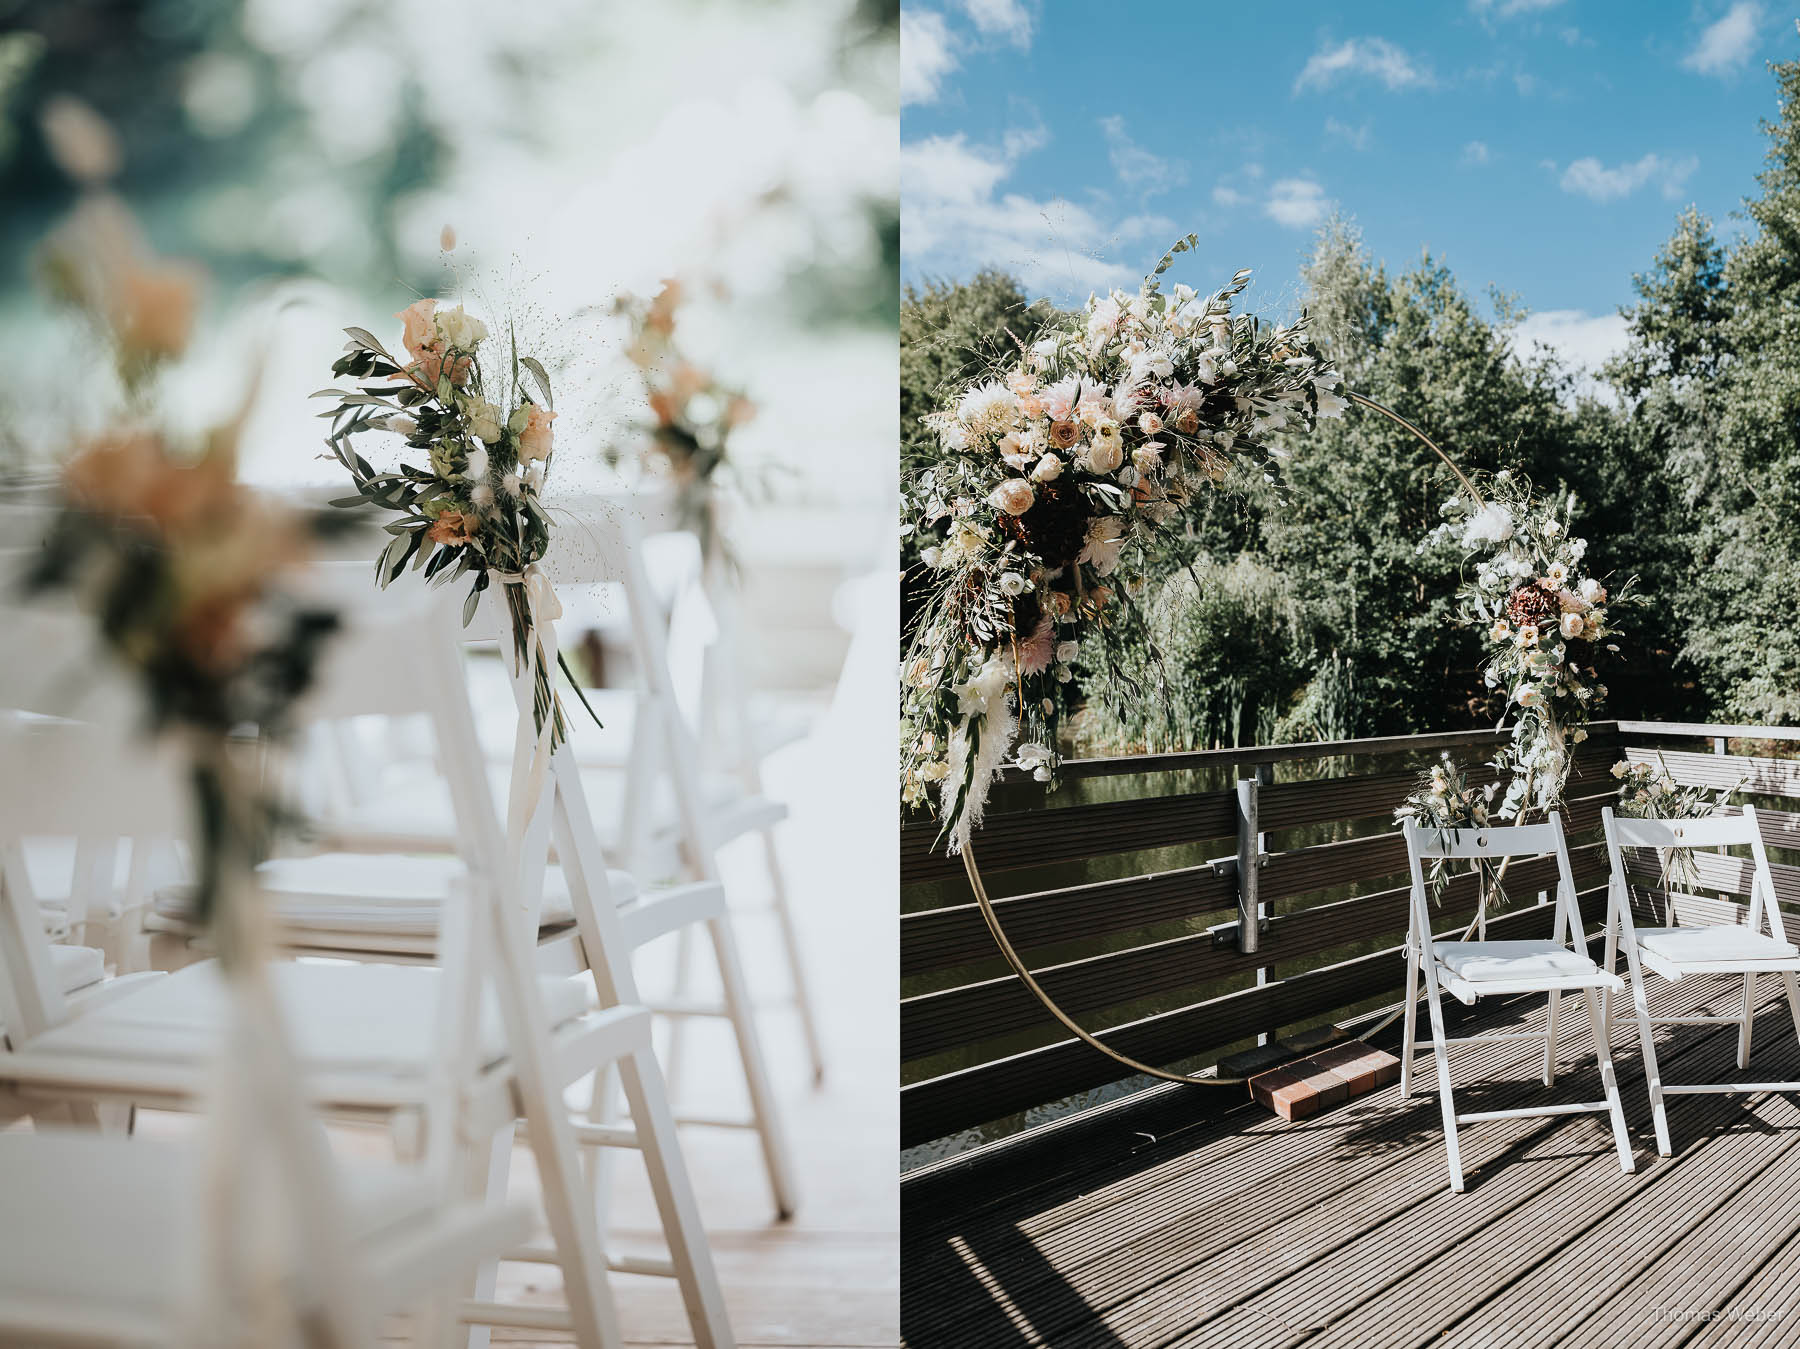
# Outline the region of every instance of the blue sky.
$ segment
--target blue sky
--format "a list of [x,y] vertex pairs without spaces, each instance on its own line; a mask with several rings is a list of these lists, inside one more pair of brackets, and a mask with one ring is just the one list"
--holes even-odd
[[1073,3],[1055,0],[904,0],[902,15],[902,241],[904,277],[962,278],[987,263],[1018,273],[1032,292],[1068,302],[1109,284],[1131,285],[1177,236],[1197,230],[1202,248],[1176,275],[1206,289],[1247,265],[1258,273],[1252,302],[1277,309],[1294,297],[1299,264],[1317,223],[1335,208],[1354,218],[1376,258],[1405,269],[1428,247],[1476,295],[1498,285],[1534,311],[1521,333],[1590,364],[1620,342],[1617,307],[1633,300],[1631,275],[1648,267],[1682,206],[1696,203],[1728,238],[1766,152],[1758,119],[1776,115],[1770,60],[1800,56],[1794,10],[1773,1],[1444,0],[1440,3]]

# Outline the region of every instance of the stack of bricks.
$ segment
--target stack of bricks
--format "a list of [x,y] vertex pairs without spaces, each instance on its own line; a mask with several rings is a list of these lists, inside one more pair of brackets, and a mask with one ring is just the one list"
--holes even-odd
[[1357,1040],[1338,1041],[1249,1077],[1251,1099],[1289,1121],[1305,1119],[1344,1102],[1369,1093],[1398,1078],[1400,1065],[1395,1056]]

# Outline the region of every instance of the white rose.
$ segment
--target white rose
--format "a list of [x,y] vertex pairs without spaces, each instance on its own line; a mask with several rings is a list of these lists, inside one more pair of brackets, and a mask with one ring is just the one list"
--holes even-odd
[[1064,641],[1057,645],[1054,655],[1056,661],[1063,664],[1073,663],[1079,652],[1079,644],[1073,641]]
[[1584,601],[1591,605],[1599,604],[1605,600],[1606,594],[1603,586],[1594,578],[1586,578],[1580,583],[1579,594]]
[[1035,481],[1046,482],[1059,478],[1063,471],[1063,461],[1053,453],[1046,453],[1032,471],[1031,476]]
[[1122,444],[1116,435],[1109,439],[1097,438],[1090,446],[1084,458],[1089,471],[1099,474],[1109,474],[1119,468],[1123,461]]
[[434,313],[433,321],[438,335],[449,347],[463,351],[471,351],[488,336],[488,330],[483,322],[467,314],[462,305],[450,310],[439,309]]
[[1585,629],[1585,620],[1581,614],[1571,612],[1563,614],[1560,623],[1560,627],[1563,637],[1571,639],[1580,637]]
[[484,444],[492,445],[500,439],[504,429],[500,417],[500,410],[493,404],[484,400],[473,400],[466,409],[471,431]]
[[998,578],[998,586],[1003,594],[1010,597],[1015,597],[1024,593],[1029,584],[1024,576],[1016,572],[1005,572]]
[[1016,516],[1023,514],[1031,508],[1035,500],[1035,495],[1029,483],[1023,479],[1009,478],[996,487],[987,499],[988,503],[1004,513]]

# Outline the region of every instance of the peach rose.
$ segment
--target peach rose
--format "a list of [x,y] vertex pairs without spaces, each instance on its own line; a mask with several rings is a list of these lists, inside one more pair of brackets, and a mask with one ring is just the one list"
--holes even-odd
[[459,387],[467,383],[473,359],[467,355],[455,357],[446,367],[445,354],[442,343],[432,343],[419,352],[419,360],[412,369],[418,371],[420,380],[430,387],[435,387],[447,368],[452,384]]
[[434,542],[445,545],[462,545],[472,541],[473,522],[459,511],[447,510],[439,515],[427,531],[427,537]]
[[550,456],[553,447],[551,425],[557,414],[534,403],[527,405],[527,421],[524,429],[519,434],[519,457],[522,462],[545,460]]
[[122,347],[129,354],[157,358],[178,356],[186,348],[192,328],[199,287],[199,274],[194,268],[180,264],[135,266],[120,277],[112,299],[112,321]]
[[433,322],[437,301],[431,298],[417,300],[394,316],[403,321],[403,331],[402,344],[417,358],[421,358],[427,348],[436,344],[436,336]]
[[649,395],[648,402],[660,425],[667,426],[673,425],[681,410],[682,404],[671,391],[656,391]]
[[645,321],[648,327],[665,334],[671,333],[675,325],[674,314],[683,297],[683,286],[676,278],[665,279],[659,292],[648,308]]

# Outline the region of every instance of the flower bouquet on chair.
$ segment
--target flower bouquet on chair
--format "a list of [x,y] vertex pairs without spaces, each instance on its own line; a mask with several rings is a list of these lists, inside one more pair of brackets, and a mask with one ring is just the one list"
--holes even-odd
[[[1683,787],[1677,783],[1658,754],[1658,764],[1620,760],[1610,771],[1620,782],[1618,815],[1629,818],[1654,819],[1703,819],[1724,811],[1731,797],[1748,779],[1742,776],[1733,786],[1715,791],[1702,787]],[[1672,848],[1660,851],[1660,888],[1697,893],[1700,879],[1697,861],[1692,848]]]
[[[458,306],[445,310],[428,297],[402,310],[404,357],[391,354],[364,328],[348,327],[346,352],[332,365],[333,375],[359,381],[354,389],[326,388],[312,396],[337,399],[337,406],[320,415],[331,420],[328,447],[356,483],[357,493],[330,503],[346,509],[374,505],[401,517],[384,528],[391,539],[375,561],[377,583],[385,587],[410,567],[434,585],[474,573],[462,617],[471,622],[482,593],[498,582],[511,623],[516,672],[531,664],[534,724],[541,744],[552,751],[567,738],[567,725],[540,625],[561,616],[554,592],[539,566],[549,546],[550,521],[541,499],[553,447],[554,399],[546,370],[535,357],[519,354],[516,334],[509,331],[506,353],[496,359],[487,325]],[[379,471],[353,447],[352,438],[369,431],[398,434],[409,454],[396,470]],[[578,682],[559,653],[555,658],[586,707]]]
[[194,1246],[177,1292],[179,1341],[197,1346],[288,1343],[306,1326],[309,1343],[349,1344],[357,1339],[352,1309],[329,1292],[347,1286],[343,1210],[324,1136],[309,1115],[284,1018],[267,972],[274,945],[272,916],[258,895],[255,868],[291,816],[270,789],[265,757],[281,747],[339,616],[301,597],[290,581],[316,538],[339,526],[333,513],[293,511],[237,481],[238,440],[257,388],[254,378],[234,419],[191,441],[154,425],[158,373],[185,351],[198,270],[148,254],[122,201],[91,194],[51,239],[43,256],[52,292],[78,306],[106,337],[128,404],[104,430],[80,439],[62,467],[47,531],[21,582],[38,601],[60,599],[91,621],[101,655],[129,678],[150,735],[170,743],[190,788],[194,877],[192,913],[216,951],[224,997],[219,1050],[203,1099],[208,1118],[194,1219],[171,1216],[172,1228],[192,1221]]
[[[1434,830],[1447,846],[1451,831],[1482,828],[1489,824],[1492,802],[1500,784],[1494,781],[1480,787],[1469,782],[1464,770],[1445,751],[1440,762],[1422,773],[1416,786],[1393,815],[1396,821]],[[1477,878],[1477,926],[1483,929],[1490,906],[1505,899],[1502,884],[1505,863],[1497,864],[1491,858],[1469,858],[1468,873]],[[1454,876],[1452,859],[1441,857],[1431,859],[1430,885],[1433,903],[1441,903],[1443,892]]]
[[[727,385],[688,357],[674,339],[678,311],[687,290],[682,282],[669,278],[651,301],[627,294],[616,299],[613,310],[630,324],[625,355],[641,376],[650,419],[637,428],[642,433],[645,465],[673,480],[680,521],[697,536],[707,561],[729,556],[718,523],[719,486],[740,471],[728,453],[731,434],[755,415],[756,406],[742,391]],[[608,450],[608,460],[616,465],[623,456],[617,446]]]

